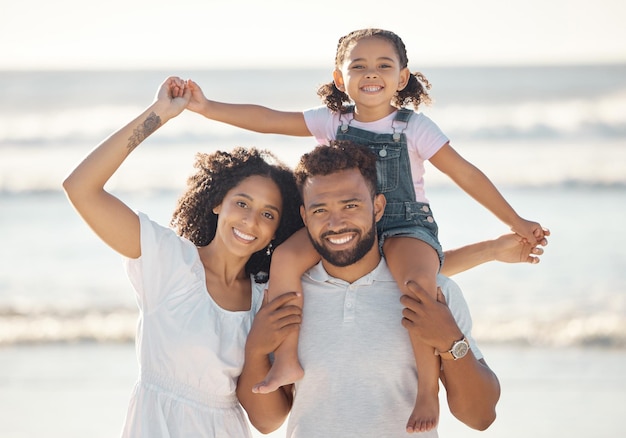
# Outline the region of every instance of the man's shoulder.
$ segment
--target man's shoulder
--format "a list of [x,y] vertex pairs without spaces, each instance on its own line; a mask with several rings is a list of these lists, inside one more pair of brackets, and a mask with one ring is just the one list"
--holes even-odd
[[454,288],[454,287],[458,288],[458,286],[456,282],[449,277],[446,276],[442,274],[438,274],[437,277],[437,285],[443,289],[446,288]]
[[438,274],[437,281],[438,287],[440,287],[445,298],[449,306],[465,305],[465,299],[463,295],[462,291],[458,284],[453,280],[441,274]]
[[453,289],[460,290],[460,289],[457,283],[449,277],[446,276],[442,274],[438,274],[437,277],[437,282],[438,286],[442,288],[442,290],[446,289],[453,290]]

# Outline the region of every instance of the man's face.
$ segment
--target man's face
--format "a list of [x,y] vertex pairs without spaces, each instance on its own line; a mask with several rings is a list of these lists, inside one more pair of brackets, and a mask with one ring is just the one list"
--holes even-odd
[[303,203],[301,213],[311,241],[324,260],[337,267],[349,266],[360,260],[372,250],[377,252],[376,224],[382,214],[384,207],[384,197],[378,194],[373,201],[370,190],[358,169],[350,169],[323,176],[315,176],[308,179],[303,187]]

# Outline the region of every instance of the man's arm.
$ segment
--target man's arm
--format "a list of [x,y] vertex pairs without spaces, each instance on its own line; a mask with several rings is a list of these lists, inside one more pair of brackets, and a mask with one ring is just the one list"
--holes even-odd
[[[469,427],[483,431],[492,424],[496,417],[495,408],[500,396],[500,384],[495,374],[486,364],[484,360],[478,360],[471,349],[464,357],[458,360],[442,359],[441,379],[446,389],[449,408],[454,416]],[[437,301],[412,283],[409,286],[415,297],[405,295],[400,299],[404,307],[402,325],[436,350],[442,352],[448,351],[454,342],[459,340],[470,334],[462,331],[449,308],[439,288]]]

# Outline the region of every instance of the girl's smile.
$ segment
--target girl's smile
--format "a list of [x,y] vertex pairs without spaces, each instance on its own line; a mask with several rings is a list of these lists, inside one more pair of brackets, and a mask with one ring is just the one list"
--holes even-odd
[[402,68],[395,47],[387,40],[375,37],[362,38],[351,46],[347,51],[341,67],[335,70],[333,74],[334,80],[338,89],[346,93],[355,104],[355,116],[360,121],[366,122],[380,119],[392,113],[396,108],[390,104],[397,91],[402,89],[406,86],[410,73],[407,68]]

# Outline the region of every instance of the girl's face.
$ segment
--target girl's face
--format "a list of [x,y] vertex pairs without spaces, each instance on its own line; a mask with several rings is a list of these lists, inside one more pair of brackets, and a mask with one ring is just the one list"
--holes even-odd
[[276,183],[267,177],[259,176],[250,176],[228,191],[221,204],[214,208],[213,212],[219,215],[217,224],[216,239],[221,240],[232,253],[242,257],[249,257],[254,253],[267,247],[274,236],[280,221],[283,203],[281,193]]
[[408,69],[401,67],[399,58],[392,43],[382,38],[374,37],[367,37],[359,40],[347,49],[342,65],[334,71],[333,76],[337,88],[345,93],[355,102],[357,114],[367,112],[377,119],[385,116],[396,110],[390,103],[397,90],[402,90],[407,84],[410,73]]

